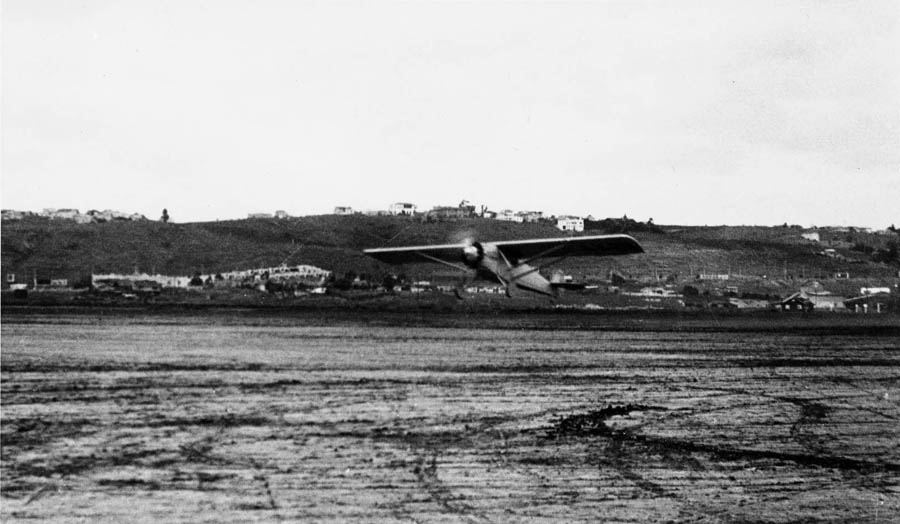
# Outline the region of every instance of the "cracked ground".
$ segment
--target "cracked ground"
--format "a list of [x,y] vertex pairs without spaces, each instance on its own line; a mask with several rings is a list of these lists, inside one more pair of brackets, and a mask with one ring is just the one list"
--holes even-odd
[[6,315],[2,328],[2,522],[461,522],[897,522],[900,511],[900,347],[895,332],[851,335],[780,332],[687,332],[379,327],[363,325],[304,326],[302,321],[214,322],[165,318],[54,317],[20,322]]

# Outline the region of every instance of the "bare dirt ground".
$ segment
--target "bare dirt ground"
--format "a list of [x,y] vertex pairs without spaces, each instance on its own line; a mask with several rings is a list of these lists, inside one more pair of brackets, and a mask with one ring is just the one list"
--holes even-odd
[[83,315],[28,319],[5,315],[2,327],[2,522],[280,522],[900,522],[900,344],[895,331],[851,335],[771,331],[697,332],[389,327],[347,323],[310,326],[299,320],[202,321],[161,316],[148,319]]

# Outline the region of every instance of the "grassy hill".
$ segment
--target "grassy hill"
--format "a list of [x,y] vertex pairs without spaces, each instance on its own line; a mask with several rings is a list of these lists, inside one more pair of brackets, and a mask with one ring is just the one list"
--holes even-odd
[[[334,271],[338,276],[350,271],[379,276],[397,270],[362,255],[363,248],[456,242],[470,235],[480,240],[502,240],[561,236],[561,232],[550,224],[520,224],[484,219],[429,223],[417,218],[324,215],[284,219],[254,219],[178,224],[147,221],[86,224],[32,217],[19,221],[2,222],[2,271],[26,278],[67,278],[72,282],[83,280],[93,272],[125,272],[140,271],[185,275],[288,264],[310,264]],[[790,287],[803,278],[830,280],[837,272],[849,272],[852,280],[833,283],[851,290],[863,283],[871,285],[894,285],[900,263],[889,264],[873,261],[872,255],[843,246],[835,250],[838,257],[822,257],[823,245],[801,240],[799,228],[769,227],[638,227],[633,223],[606,221],[585,234],[628,232],[641,242],[647,253],[628,257],[569,259],[558,267],[578,278],[605,282],[611,270],[645,283],[668,280],[679,285],[693,281],[698,273],[729,273],[734,279],[760,286]],[[898,237],[859,233],[842,233],[845,244],[862,244],[883,250]],[[428,278],[435,272],[445,272],[439,267],[428,264],[401,269],[411,276]]]
[[2,261],[3,272],[32,275],[35,271],[40,278],[64,278],[77,279],[92,272],[131,272],[135,270],[184,275],[196,272],[217,272],[282,264],[313,264],[342,274],[351,270],[361,273],[381,273],[390,269],[362,254],[363,248],[419,244],[455,242],[472,234],[485,239],[507,239],[551,236],[559,233],[554,227],[544,225],[518,224],[478,219],[439,223],[425,223],[413,218],[322,215],[285,219],[255,219],[179,224],[167,224],[149,221],[85,224],[31,217],[24,220],[3,222]]

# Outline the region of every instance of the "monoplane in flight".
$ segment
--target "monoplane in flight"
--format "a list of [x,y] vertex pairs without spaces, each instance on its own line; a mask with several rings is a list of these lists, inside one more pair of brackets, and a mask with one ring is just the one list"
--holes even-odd
[[507,295],[511,296],[514,288],[554,297],[558,295],[558,289],[576,287],[576,284],[548,280],[540,274],[540,270],[574,256],[609,256],[642,253],[643,249],[635,239],[628,235],[606,235],[486,242],[467,241],[459,244],[377,248],[364,250],[365,254],[388,264],[403,264],[429,262],[445,265],[470,275],[499,281],[506,289]]

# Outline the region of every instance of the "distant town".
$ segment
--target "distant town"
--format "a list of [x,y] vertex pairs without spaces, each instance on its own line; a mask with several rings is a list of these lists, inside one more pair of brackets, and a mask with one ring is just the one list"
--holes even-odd
[[6,209],[2,210],[2,220],[20,220],[30,217],[40,217],[58,220],[69,220],[80,224],[99,223],[115,221],[127,221],[148,220],[144,215],[136,213],[128,213],[112,210],[103,210],[105,211],[92,210],[82,213],[77,209],[67,208],[55,209],[57,208],[46,208],[39,212],[11,210]]
[[[472,218],[483,218],[516,223],[552,223],[558,230],[570,232],[584,232],[585,222],[599,220],[592,215],[582,217],[574,215],[545,215],[543,211],[505,209],[498,211],[489,210],[486,206],[477,207],[464,200],[457,205],[433,206],[431,210],[421,211],[416,204],[407,202],[398,202],[391,204],[385,210],[355,210],[349,206],[334,206],[333,215],[398,216],[418,218],[424,221],[441,221]],[[130,213],[107,209],[102,211],[92,210],[82,213],[76,208],[46,208],[39,212],[12,210],[6,209],[2,210],[2,220],[7,221],[21,220],[27,217],[40,217],[58,220],[69,220],[80,224],[99,223],[117,221],[136,221],[149,220],[144,214]],[[826,227],[831,232],[846,232],[853,231],[886,235],[896,235],[896,229],[887,228],[881,230],[864,227]],[[247,219],[287,219],[295,217],[282,209],[271,212],[256,212],[248,214]],[[804,232],[801,238],[817,242],[821,240],[817,227],[812,227],[810,231]],[[169,220],[167,209],[163,211],[160,220],[165,222]],[[652,224],[654,219],[650,218],[647,223]]]
[[[650,274],[630,276],[612,270],[605,278],[589,277],[577,307],[607,309],[639,307],[665,308],[773,309],[804,312],[816,310],[874,313],[897,311],[900,258],[897,253],[898,230],[892,225],[882,230],[847,227],[802,227],[783,225],[785,232],[778,237],[794,250],[819,256],[828,270],[813,272],[802,270],[798,281],[784,265],[783,275],[747,275],[745,270],[704,269],[702,260],[687,275],[658,262]],[[151,271],[90,271],[90,278],[76,281],[66,277],[27,269],[27,264],[13,266],[4,240],[4,288],[22,298],[30,292],[88,289],[96,295],[123,299],[151,301],[170,290],[204,291],[221,290],[252,290],[280,299],[340,293],[407,295],[460,292],[459,288],[443,279],[393,274],[378,276],[360,271],[336,271],[327,264],[279,264],[262,267],[237,267],[216,271],[196,271],[186,274],[167,274]],[[423,212],[412,202],[393,202],[384,210],[358,211],[348,206],[334,206],[334,217],[393,217],[414,223],[442,223],[476,219],[506,223],[551,226],[568,235],[596,229],[598,224],[621,224],[623,232],[642,231],[662,235],[652,218],[640,223],[628,218],[599,220],[592,216],[546,215],[541,211],[504,209],[497,212],[462,200],[458,205],[436,206]],[[108,210],[47,209],[38,212],[2,210],[2,220],[9,223],[31,219],[88,224],[115,222],[170,222],[168,210],[163,210],[158,220],[151,220],[142,214]],[[249,213],[247,223],[263,230],[272,228],[255,220],[303,220],[280,210],[270,213]],[[893,272],[893,278],[859,278],[860,265],[867,259]],[[476,296],[504,294],[504,287],[494,283],[468,284],[462,291]],[[872,245],[859,240],[859,235],[885,239]],[[558,271],[553,278],[571,280],[572,276]],[[669,228],[669,235],[680,230]],[[772,245],[760,243],[767,250]]]
[[[416,204],[407,202],[399,202],[391,204],[386,210],[378,210],[358,211],[349,206],[335,206],[333,213],[337,215],[396,216],[418,217],[426,221],[437,221],[472,218],[485,218],[508,222],[525,223],[550,222],[562,231],[571,231],[580,232],[584,230],[584,220],[594,220],[594,216],[580,217],[571,215],[553,216],[545,216],[542,211],[516,211],[509,209],[494,211],[490,210],[485,206],[477,207],[464,200],[457,205],[435,206],[431,209],[426,211],[420,211]],[[250,213],[247,218],[291,218],[284,210],[279,210],[274,213]]]

